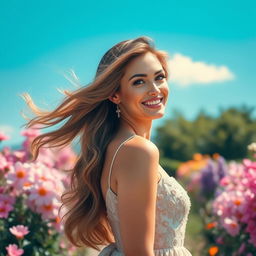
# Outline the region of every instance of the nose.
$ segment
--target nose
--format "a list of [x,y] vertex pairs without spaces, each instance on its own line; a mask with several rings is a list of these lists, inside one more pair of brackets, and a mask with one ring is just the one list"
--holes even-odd
[[160,92],[160,88],[153,82],[150,87],[149,94],[151,96],[157,96]]

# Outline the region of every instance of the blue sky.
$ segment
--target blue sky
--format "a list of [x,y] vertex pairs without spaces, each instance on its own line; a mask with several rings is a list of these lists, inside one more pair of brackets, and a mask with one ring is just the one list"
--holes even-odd
[[120,41],[146,35],[154,39],[157,48],[168,51],[170,58],[170,70],[172,77],[169,82],[170,88],[170,95],[165,118],[155,121],[154,128],[167,118],[171,117],[174,109],[180,109],[188,119],[193,119],[201,108],[214,116],[218,115],[220,107],[225,108],[245,104],[256,108],[255,64],[256,54],[256,1],[159,1],[155,2],[145,1],[63,1],[14,1],[1,1],[0,16],[0,93],[1,97],[0,106],[0,129],[9,135],[12,139],[5,144],[15,144],[23,141],[20,135],[21,125],[25,122],[20,114],[21,110],[26,110],[26,105],[18,95],[23,92],[28,92],[39,106],[50,109],[57,105],[62,96],[58,93],[57,88],[75,89],[64,77],[63,73],[73,68],[83,85],[89,83],[95,75],[96,68],[101,57],[109,48]]

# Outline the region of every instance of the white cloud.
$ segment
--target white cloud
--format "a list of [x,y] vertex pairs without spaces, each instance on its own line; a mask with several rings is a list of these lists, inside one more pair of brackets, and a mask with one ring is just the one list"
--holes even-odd
[[0,123],[0,132],[2,132],[6,135],[10,136],[14,133],[15,129],[15,128],[9,125],[1,125]]
[[217,82],[221,82],[229,80],[233,80],[235,76],[229,69],[229,68],[223,65],[222,66],[218,66],[197,61],[193,61],[190,57],[182,55],[182,54],[177,53],[169,60],[170,78],[170,82],[173,82],[183,87],[187,87],[193,84],[207,84]]

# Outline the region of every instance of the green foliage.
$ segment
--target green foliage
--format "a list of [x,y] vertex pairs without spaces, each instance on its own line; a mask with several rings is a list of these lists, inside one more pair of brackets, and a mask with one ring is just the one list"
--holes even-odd
[[209,150],[217,152],[227,159],[235,159],[247,157],[247,145],[256,140],[256,121],[251,118],[252,109],[243,108],[240,110],[234,108],[230,108],[230,109],[222,113],[218,119],[217,119],[214,127],[211,131],[211,135],[208,139]]
[[174,113],[174,118],[166,121],[161,127],[157,128],[156,139],[155,138],[156,143],[160,149],[161,155],[164,158],[174,159],[180,161],[186,161],[193,158],[193,153],[210,154],[218,153],[227,159],[241,159],[247,157],[248,153],[247,149],[247,145],[256,140],[256,120],[252,116],[253,108],[243,106],[239,108],[232,107],[226,110],[220,109],[221,114],[217,117],[211,117],[203,111],[200,111],[195,120],[191,121],[186,120],[180,112],[176,110]]
[[176,160],[168,159],[170,158],[164,158],[164,157],[160,159],[160,164],[165,171],[171,176],[175,177],[176,175],[176,171],[181,162]]
[[202,234],[203,227],[202,223],[202,219],[201,219],[199,214],[196,212],[191,211],[191,212],[188,219],[186,230],[185,244],[186,246],[192,254],[193,256],[197,256],[202,255],[202,251],[204,246],[205,246],[205,239]]

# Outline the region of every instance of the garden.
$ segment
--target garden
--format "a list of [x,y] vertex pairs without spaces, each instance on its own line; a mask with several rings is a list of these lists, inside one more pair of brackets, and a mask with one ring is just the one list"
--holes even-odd
[[[179,113],[171,120],[167,120],[162,126],[158,127],[153,139],[159,148],[161,154],[160,165],[171,175],[175,177],[187,190],[192,202],[187,229],[187,235],[185,243],[193,255],[228,256],[237,256],[241,255],[250,256],[256,255],[256,120],[251,117],[252,111],[247,109],[237,109],[231,108],[221,113],[219,117],[213,118],[201,112],[194,121],[188,121]],[[1,147],[1,141],[8,141],[8,136],[0,131],[0,256],[16,256],[25,255],[30,256],[53,255],[86,255],[87,250],[76,248],[68,242],[63,234],[63,225],[61,221],[62,211],[60,207],[60,197],[64,189],[69,183],[68,172],[76,162],[77,156],[77,149],[70,146],[59,148],[42,148],[37,160],[32,162],[29,147],[33,139],[40,134],[41,130],[31,128],[20,131],[25,141],[20,146],[13,148],[7,146]]]

